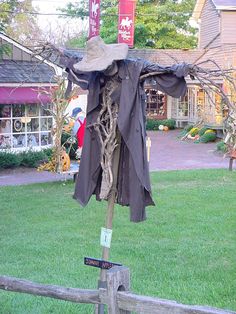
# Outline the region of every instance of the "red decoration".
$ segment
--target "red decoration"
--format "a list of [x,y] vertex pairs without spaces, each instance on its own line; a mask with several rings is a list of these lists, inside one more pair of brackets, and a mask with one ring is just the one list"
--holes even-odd
[[99,34],[100,28],[100,0],[89,0],[89,38],[100,35]]
[[134,22],[135,14],[136,0],[120,0],[119,3],[119,10],[118,31],[118,43],[124,43],[128,44],[129,47],[133,47],[134,41]]

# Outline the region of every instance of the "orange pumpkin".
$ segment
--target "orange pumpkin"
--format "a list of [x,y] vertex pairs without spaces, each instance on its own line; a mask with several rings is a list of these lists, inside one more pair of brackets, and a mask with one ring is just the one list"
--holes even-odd
[[169,130],[168,126],[164,126],[163,129],[163,131],[168,131]]
[[62,152],[61,161],[62,167],[62,171],[68,171],[70,168],[70,158],[68,154],[64,151]]

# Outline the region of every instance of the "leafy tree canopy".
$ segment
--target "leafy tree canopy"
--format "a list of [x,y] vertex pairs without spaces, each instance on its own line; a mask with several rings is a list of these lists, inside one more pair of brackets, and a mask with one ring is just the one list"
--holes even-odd
[[4,31],[7,35],[25,45],[30,45],[35,38],[39,38],[40,30],[37,24],[37,20],[35,15],[26,13],[27,11],[35,13],[37,12],[32,5],[32,0],[3,0],[0,4],[0,31]]
[[[195,0],[184,0],[180,1],[176,0],[138,0],[136,5],[135,32],[134,43],[136,48],[192,48],[196,47],[197,39],[195,35],[196,31],[189,23],[189,18],[190,18],[195,4]],[[117,41],[118,15],[118,0],[103,0],[101,3],[101,27],[100,34],[106,43],[114,43]],[[69,3],[65,9],[61,10],[75,17],[79,17],[82,19],[87,18],[88,14],[88,1],[83,0],[75,4]],[[83,47],[85,42],[87,31],[83,30],[79,39],[75,38],[67,44],[76,47]]]

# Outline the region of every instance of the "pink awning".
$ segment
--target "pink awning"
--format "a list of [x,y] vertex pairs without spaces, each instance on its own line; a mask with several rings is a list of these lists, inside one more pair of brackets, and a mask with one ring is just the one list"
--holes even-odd
[[[39,92],[37,87],[0,87],[0,104],[33,104],[33,103],[37,104],[44,103],[42,104],[49,103],[50,99],[49,95],[46,95],[40,92]],[[47,91],[51,88],[48,87],[42,88]]]

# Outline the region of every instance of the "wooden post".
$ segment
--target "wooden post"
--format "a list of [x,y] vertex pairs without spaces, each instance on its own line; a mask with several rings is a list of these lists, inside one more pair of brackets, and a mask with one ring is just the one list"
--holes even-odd
[[232,157],[230,157],[229,162],[229,171],[232,171],[233,167],[233,162],[234,158]]
[[130,311],[122,310],[118,308],[117,297],[117,292],[120,291],[129,291],[130,289],[130,273],[128,268],[123,266],[115,266],[107,271],[106,277],[107,281],[107,288],[108,300],[107,298],[108,306],[108,314],[128,314],[132,313]]
[[[108,203],[106,221],[106,229],[112,229],[112,223],[114,210],[114,206],[117,194],[117,190],[118,170],[119,167],[120,153],[121,137],[119,132],[117,128],[117,134],[116,138],[117,142],[117,146],[114,151],[112,168],[113,178],[113,182],[110,194],[108,198]],[[106,279],[107,270],[105,269],[101,269],[100,276],[100,278],[98,282],[98,288],[107,288]],[[102,259],[104,260],[108,260],[109,258],[109,248],[107,247],[103,247],[102,252]],[[102,314],[104,313],[104,306],[105,305],[101,304],[95,309],[95,313]]]

